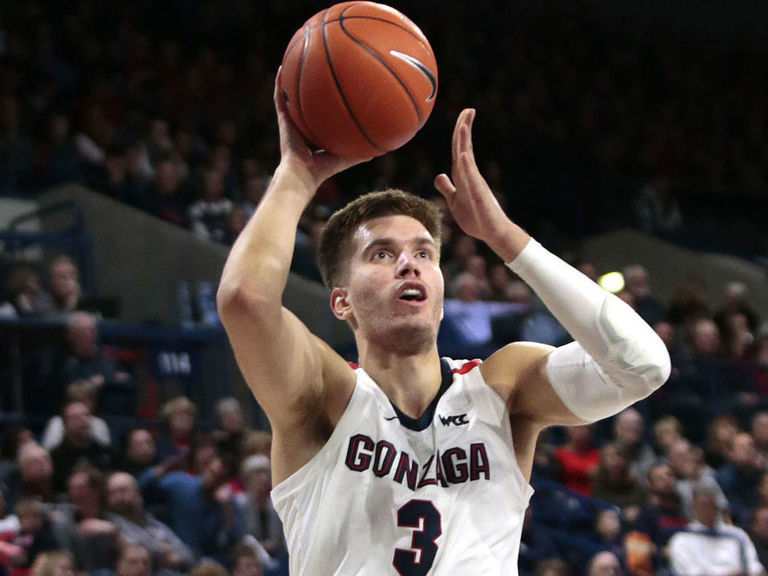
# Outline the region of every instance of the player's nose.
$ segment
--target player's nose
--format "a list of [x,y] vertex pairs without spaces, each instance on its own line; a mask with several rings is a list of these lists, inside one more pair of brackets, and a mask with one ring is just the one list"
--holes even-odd
[[411,255],[404,251],[398,256],[396,271],[398,277],[406,277],[410,275],[418,276],[420,275],[420,271],[417,260]]

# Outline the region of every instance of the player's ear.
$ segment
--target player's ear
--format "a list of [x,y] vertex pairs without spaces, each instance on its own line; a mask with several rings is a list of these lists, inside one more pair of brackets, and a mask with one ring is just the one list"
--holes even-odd
[[339,287],[337,287],[332,289],[330,296],[332,311],[337,318],[343,320],[347,320],[351,312],[351,311],[348,301],[348,295],[346,289]]

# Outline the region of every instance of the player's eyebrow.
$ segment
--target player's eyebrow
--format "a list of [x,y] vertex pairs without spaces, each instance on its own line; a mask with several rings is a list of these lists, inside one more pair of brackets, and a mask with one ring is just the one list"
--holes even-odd
[[375,238],[363,247],[362,254],[365,255],[376,249],[383,248],[390,248],[402,242],[406,244],[410,244],[416,247],[429,247],[436,250],[437,246],[433,239],[428,237],[420,237],[407,239],[404,241],[390,237],[382,237],[380,238]]

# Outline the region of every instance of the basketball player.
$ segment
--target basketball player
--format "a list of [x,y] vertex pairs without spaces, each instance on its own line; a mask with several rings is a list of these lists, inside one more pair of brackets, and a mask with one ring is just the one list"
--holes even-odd
[[300,215],[324,179],[361,161],[311,152],[289,119],[280,90],[274,90],[280,133],[281,159],[262,202],[233,247],[223,272],[218,295],[219,311],[244,376],[273,427],[273,500],[285,526],[292,575],[515,575],[523,516],[533,489],[528,485],[537,435],[546,426],[583,424],[613,415],[655,390],[668,378],[670,360],[661,339],[625,304],[546,250],[505,215],[476,167],[470,135],[475,110],[465,109],[458,118],[452,142],[452,175],[439,174],[434,184],[446,198],[454,218],[466,233],[483,241],[532,287],[576,341],[556,349],[539,343],[511,343],[481,362],[440,358],[435,344],[443,305],[443,278],[439,265],[440,215],[430,203],[404,192],[390,191],[360,197],[331,217],[324,232],[319,263],[328,287],[333,314],[350,324],[357,345],[359,368],[352,367],[281,305]]

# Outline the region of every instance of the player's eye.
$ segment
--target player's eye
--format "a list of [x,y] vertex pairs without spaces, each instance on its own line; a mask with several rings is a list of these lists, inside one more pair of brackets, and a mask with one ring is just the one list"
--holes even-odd
[[378,260],[385,259],[389,256],[389,252],[387,250],[381,249],[376,251],[375,251],[372,258]]

